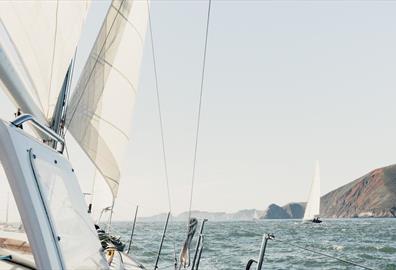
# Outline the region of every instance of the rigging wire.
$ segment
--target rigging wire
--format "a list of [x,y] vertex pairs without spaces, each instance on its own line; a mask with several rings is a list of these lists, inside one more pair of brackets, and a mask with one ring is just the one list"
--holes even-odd
[[[164,127],[162,113],[160,98],[157,67],[156,57],[154,43],[151,15],[150,6],[148,0],[147,0],[148,20],[148,24],[150,36],[151,46],[151,51],[153,64],[153,68],[155,80],[156,97],[157,101],[157,106],[159,118],[160,131],[161,139],[162,153],[166,186],[167,190],[168,204],[170,215],[170,221],[172,224],[172,210],[171,195],[169,182],[169,178],[167,162],[166,149],[164,135]],[[175,266],[177,263],[176,248],[175,244],[175,240],[173,242]],[[175,239],[174,234],[172,239]]]
[[[323,252],[312,249],[296,244],[292,243],[292,240],[281,240],[278,238],[273,238],[272,241],[277,241],[294,247],[300,249],[319,255],[336,260],[337,261],[341,262],[368,270],[376,270],[373,268],[371,268],[367,266],[350,261],[349,261],[345,259],[334,256]],[[254,234],[254,235],[262,237],[262,234],[250,231],[244,230],[240,230],[249,234]]]
[[305,247],[295,244],[291,243],[291,241],[285,241],[275,238],[274,240],[278,241],[285,244],[307,251],[323,256],[351,265],[362,268],[362,269],[373,270],[375,269],[353,262],[328,254],[318,251]]
[[210,20],[211,2],[211,0],[209,0],[208,4],[207,19],[206,23],[205,42],[204,48],[202,68],[201,79],[200,89],[199,102],[198,110],[197,123],[195,138],[194,154],[193,161],[192,175],[191,182],[190,199],[189,206],[188,219],[187,223],[188,225],[191,217],[191,213],[193,198],[194,187],[195,177],[196,165],[197,157],[197,153],[199,137],[200,123],[202,103],[203,88],[205,76],[206,59],[207,51],[208,36]]
[[168,197],[168,203],[169,209],[172,213],[171,197],[170,192],[168,172],[167,161],[166,150],[165,146],[164,131],[162,113],[160,98],[158,78],[156,59],[156,55],[155,53],[153,35],[150,11],[148,0],[147,0],[148,14],[148,21],[149,29],[151,44],[151,49],[153,65],[153,68],[155,80],[155,85],[157,102],[157,106],[159,118],[160,132],[161,137],[162,153],[164,165],[164,170],[167,189]]

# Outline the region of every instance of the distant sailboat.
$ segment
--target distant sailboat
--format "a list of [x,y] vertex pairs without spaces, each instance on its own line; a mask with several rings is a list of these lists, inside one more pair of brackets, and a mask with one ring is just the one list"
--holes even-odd
[[311,221],[315,223],[322,223],[319,219],[320,209],[320,174],[319,163],[317,160],[316,164],[315,173],[312,183],[310,192],[306,206],[303,221]]
[[253,220],[257,220],[256,221],[260,219],[260,218],[258,214],[257,210],[254,211]]

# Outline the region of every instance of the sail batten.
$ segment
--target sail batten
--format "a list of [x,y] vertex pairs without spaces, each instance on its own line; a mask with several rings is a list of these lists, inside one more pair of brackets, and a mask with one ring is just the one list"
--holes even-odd
[[317,160],[315,170],[315,174],[313,179],[310,192],[306,206],[304,215],[303,220],[312,220],[316,217],[318,217],[320,213],[320,172],[319,163]]
[[96,167],[107,183],[112,193],[113,197],[117,196],[119,182],[121,177],[120,166],[123,160],[126,145],[129,140],[129,136],[132,119],[132,113],[136,96],[141,61],[147,22],[147,7],[145,1],[113,0],[80,77],[69,103],[68,112],[66,116],[66,127]]

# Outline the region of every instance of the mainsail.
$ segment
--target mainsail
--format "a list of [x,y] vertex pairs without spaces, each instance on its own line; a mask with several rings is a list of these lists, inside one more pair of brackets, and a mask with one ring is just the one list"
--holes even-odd
[[146,1],[113,0],[85,66],[70,101],[66,117],[66,127],[71,133],[105,179],[111,190],[113,197],[117,195],[120,177],[119,165],[123,158],[130,131],[133,106],[136,95],[140,66],[143,50],[145,33],[147,25],[148,13]]
[[306,220],[313,220],[314,218],[319,216],[320,212],[320,175],[319,162],[317,161],[316,163],[315,174],[313,179],[311,188],[306,207],[303,219]]
[[20,62],[18,68],[19,76],[29,81],[29,86],[27,90],[29,91],[33,102],[38,106],[48,122],[51,118],[65,75],[78,43],[90,2],[90,0],[70,1],[17,1],[7,0],[5,1],[0,1],[0,22],[2,26],[6,30],[9,37]]

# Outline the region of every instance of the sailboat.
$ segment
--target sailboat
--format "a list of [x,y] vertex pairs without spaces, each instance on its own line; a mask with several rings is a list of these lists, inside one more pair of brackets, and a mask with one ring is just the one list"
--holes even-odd
[[258,214],[257,210],[254,210],[253,220],[256,221],[258,221],[260,218]]
[[311,188],[306,206],[303,219],[304,222],[309,221],[313,222],[314,223],[319,223],[323,222],[319,219],[320,209],[320,174],[319,163],[318,161],[316,162],[315,173],[312,181]]
[[[90,0],[82,1],[0,1],[0,87],[8,96],[18,110],[17,117],[13,119],[0,119],[0,161],[5,173],[18,209],[24,228],[23,232],[16,233],[0,232],[3,244],[0,249],[0,269],[93,269],[145,269],[142,265],[116,247],[112,238],[96,226],[96,230],[81,188],[82,179],[78,180],[72,164],[79,160],[69,160],[67,152],[67,134],[72,136],[77,144],[85,153],[107,184],[113,198],[112,214],[122,173],[120,166],[129,137],[133,106],[137,90],[140,65],[147,26],[149,4],[144,1],[130,0],[110,0],[108,10],[84,67],[78,78],[73,74],[77,50],[90,5]],[[73,79],[78,79],[76,86],[72,88]],[[102,233],[102,239],[97,237]]]

